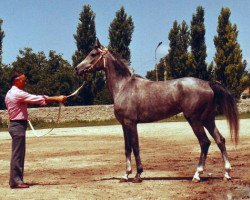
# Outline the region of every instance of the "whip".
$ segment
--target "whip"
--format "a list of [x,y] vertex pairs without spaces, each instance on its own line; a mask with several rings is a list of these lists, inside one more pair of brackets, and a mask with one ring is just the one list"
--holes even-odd
[[[56,127],[51,128],[48,132],[41,134],[43,133],[38,133],[34,128],[30,120],[28,120],[28,122],[34,136],[35,135],[37,137],[41,137],[46,135],[53,131],[53,129]],[[83,84],[71,94],[65,97],[67,97],[67,98],[77,95],[81,89],[82,89],[85,84],[85,82],[83,82]],[[59,103],[59,107],[57,119],[56,123],[58,124],[60,119],[61,113],[61,108],[63,105],[63,103]]]

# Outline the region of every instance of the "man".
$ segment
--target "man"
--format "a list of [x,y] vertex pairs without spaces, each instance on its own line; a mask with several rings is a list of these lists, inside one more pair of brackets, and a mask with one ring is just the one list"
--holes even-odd
[[10,177],[9,184],[11,188],[29,188],[29,185],[23,182],[24,166],[25,155],[26,133],[28,116],[27,107],[28,104],[34,104],[45,105],[50,102],[64,102],[67,98],[64,96],[55,96],[51,97],[43,95],[33,95],[28,93],[23,90],[26,84],[26,77],[24,74],[14,71],[11,77],[12,88],[6,93],[5,102],[7,109],[10,121],[9,126],[9,132],[12,138],[12,151],[10,167]]

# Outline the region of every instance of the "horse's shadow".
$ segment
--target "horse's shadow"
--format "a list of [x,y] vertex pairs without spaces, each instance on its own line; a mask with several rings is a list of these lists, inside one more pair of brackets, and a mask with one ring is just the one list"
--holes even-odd
[[[145,181],[192,181],[193,177],[142,177],[142,180]],[[203,182],[211,180],[223,180],[223,177],[202,177],[201,180],[201,182]],[[121,179],[117,177],[114,177],[110,178],[104,178],[96,180],[92,180],[95,181],[102,181],[115,180],[119,180]],[[133,178],[129,178],[127,182],[133,182]]]

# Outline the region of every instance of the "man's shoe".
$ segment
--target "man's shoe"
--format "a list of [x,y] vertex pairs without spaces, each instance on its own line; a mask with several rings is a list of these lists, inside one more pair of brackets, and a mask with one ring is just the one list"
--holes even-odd
[[10,187],[13,189],[22,189],[29,188],[29,185],[24,183],[20,183],[22,184],[18,184]]

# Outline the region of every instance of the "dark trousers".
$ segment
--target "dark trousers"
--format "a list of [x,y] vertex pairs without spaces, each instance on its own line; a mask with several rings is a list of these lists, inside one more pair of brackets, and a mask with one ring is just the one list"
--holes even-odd
[[24,165],[25,156],[26,142],[26,137],[27,121],[23,120],[19,120],[15,121],[11,121],[9,125],[9,132],[12,138],[12,150],[10,168],[10,174],[9,185],[12,186],[22,183],[23,183]]

